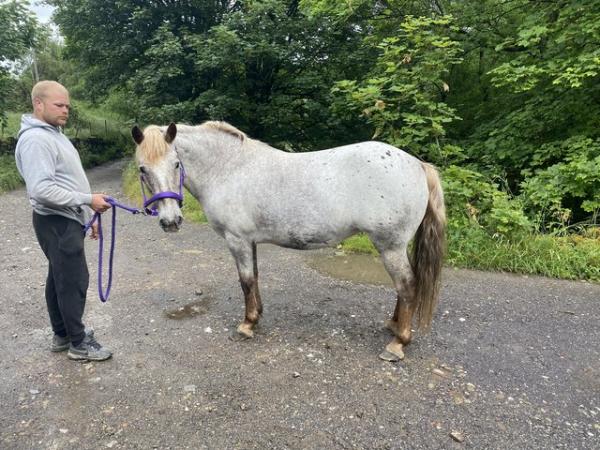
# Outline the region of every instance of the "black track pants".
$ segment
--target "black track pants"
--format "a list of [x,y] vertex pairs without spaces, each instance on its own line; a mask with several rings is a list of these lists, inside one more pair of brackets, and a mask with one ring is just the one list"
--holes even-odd
[[49,267],[45,291],[47,306],[52,327],[55,334],[70,336],[72,341],[79,342],[84,338],[85,334],[82,318],[85,306],[87,289],[89,284],[89,276],[84,249],[84,237],[81,224],[77,221],[56,215],[40,215],[33,212],[33,225],[39,243],[49,262]]

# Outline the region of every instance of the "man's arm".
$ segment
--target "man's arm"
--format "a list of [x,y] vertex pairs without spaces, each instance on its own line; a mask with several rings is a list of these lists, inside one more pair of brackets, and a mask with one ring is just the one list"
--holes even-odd
[[37,202],[48,206],[69,207],[74,207],[92,204],[92,194],[67,190],[57,185],[55,181],[56,161],[57,155],[53,150],[50,145],[42,141],[37,141],[33,139],[27,139],[22,144],[19,152],[21,171],[27,185],[30,196]]

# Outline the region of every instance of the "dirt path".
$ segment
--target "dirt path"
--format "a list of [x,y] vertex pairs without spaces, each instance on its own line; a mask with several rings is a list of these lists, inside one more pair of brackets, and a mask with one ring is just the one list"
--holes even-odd
[[[417,337],[401,364],[389,364],[376,357],[390,337],[381,327],[393,308],[393,292],[388,286],[366,285],[329,278],[308,267],[305,261],[315,252],[300,252],[259,245],[259,263],[265,312],[256,339],[245,342],[232,342],[227,337],[243,314],[243,303],[233,262],[222,241],[208,226],[186,223],[179,234],[163,234],[155,220],[119,212],[115,281],[109,302],[101,305],[96,294],[97,243],[86,243],[92,279],[85,322],[94,327],[99,340],[114,350],[116,356],[110,362],[81,364],[67,360],[65,354],[52,354],[46,350],[51,336],[43,296],[45,263],[34,237],[24,190],[0,196],[0,286],[0,339],[3,347],[0,363],[0,449],[126,448],[217,449],[276,449],[599,448],[600,431],[600,285],[539,278],[446,269],[441,302],[431,334]],[[121,199],[118,163],[90,171],[92,185]]]

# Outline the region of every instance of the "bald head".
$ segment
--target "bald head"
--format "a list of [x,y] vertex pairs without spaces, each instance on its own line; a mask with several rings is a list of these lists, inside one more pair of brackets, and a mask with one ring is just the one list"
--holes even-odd
[[31,93],[32,102],[35,107],[35,99],[38,98],[43,100],[47,98],[50,94],[55,92],[68,95],[68,92],[66,88],[58,82],[49,80],[45,80],[37,83],[34,86]]
[[53,126],[65,126],[69,115],[70,105],[69,93],[66,88],[56,81],[39,81],[33,88],[31,93],[33,109],[33,116]]

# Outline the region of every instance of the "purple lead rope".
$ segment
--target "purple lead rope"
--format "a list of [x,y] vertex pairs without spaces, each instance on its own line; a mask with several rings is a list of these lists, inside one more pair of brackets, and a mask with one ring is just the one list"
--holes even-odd
[[120,203],[112,197],[106,196],[104,200],[112,206],[112,220],[111,241],[109,257],[108,276],[108,282],[106,292],[102,290],[103,250],[103,233],[101,223],[101,214],[96,212],[93,217],[84,228],[84,237],[96,220],[98,221],[99,249],[98,288],[99,297],[102,302],[106,302],[109,295],[112,283],[113,265],[116,231],[116,207],[121,208],[133,214],[139,214],[157,216],[158,214],[156,202],[163,199],[174,199],[178,201],[180,208],[183,204],[183,187],[185,176],[185,171],[180,161],[179,172],[180,170],[179,183],[179,193],[168,191],[160,192],[155,194],[148,199],[146,195],[143,176],[140,177],[141,188],[144,201],[143,209],[133,208]]
[[121,204],[111,197],[106,197],[106,202],[112,205],[112,219],[111,242],[109,255],[108,280],[106,291],[104,293],[102,286],[103,274],[102,276],[103,266],[103,246],[104,240],[103,235],[101,214],[96,212],[91,220],[84,228],[84,236],[87,232],[96,221],[98,222],[99,250],[98,283],[98,291],[99,297],[102,302],[106,302],[109,296],[112,283],[113,265],[116,231],[116,209],[117,207],[125,210],[133,214],[144,213],[146,212],[140,209],[134,208]]

